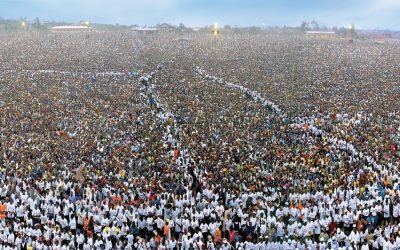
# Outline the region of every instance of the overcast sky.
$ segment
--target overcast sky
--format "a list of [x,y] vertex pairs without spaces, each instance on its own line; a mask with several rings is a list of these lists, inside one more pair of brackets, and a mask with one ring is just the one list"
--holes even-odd
[[282,25],[299,26],[302,20],[315,20],[322,25],[333,26],[347,26],[351,23],[355,24],[356,28],[371,29],[379,28],[384,29],[400,30],[400,0],[0,0],[0,17],[5,18],[27,18],[31,20],[38,16],[41,20],[49,20],[75,22],[82,20],[88,20],[99,23],[153,25],[165,22],[175,24],[183,23],[190,26],[203,26],[217,22],[223,25],[228,24],[242,26],[264,24],[268,26]]

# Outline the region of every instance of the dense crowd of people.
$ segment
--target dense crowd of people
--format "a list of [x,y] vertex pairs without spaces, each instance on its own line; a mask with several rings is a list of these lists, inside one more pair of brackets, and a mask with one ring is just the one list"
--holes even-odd
[[0,35],[0,249],[265,249],[321,250],[330,249],[400,249],[400,178],[398,174],[400,152],[399,75],[400,44],[377,45],[361,39],[350,45],[346,40],[309,40],[294,34],[256,35],[226,35],[216,39],[202,35],[194,35],[183,41],[170,34],[140,36],[123,32],[73,34],[27,33]]

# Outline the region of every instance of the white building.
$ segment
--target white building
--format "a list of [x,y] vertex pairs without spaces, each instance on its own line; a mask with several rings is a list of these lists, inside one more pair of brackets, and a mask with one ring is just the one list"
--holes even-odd
[[156,28],[139,27],[138,27],[134,27],[136,28],[132,28],[132,32],[134,32],[136,34],[153,34],[158,32],[158,29]]
[[335,37],[336,36],[335,32],[321,31],[307,31],[306,33],[306,37],[309,39],[330,39]]
[[49,31],[54,32],[87,32],[92,31],[91,27],[87,26],[55,26],[49,29],[51,30]]

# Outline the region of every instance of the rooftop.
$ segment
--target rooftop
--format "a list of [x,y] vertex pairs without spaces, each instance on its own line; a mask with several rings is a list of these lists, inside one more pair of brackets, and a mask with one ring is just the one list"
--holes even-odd
[[72,26],[55,26],[49,29],[55,30],[70,29],[89,29],[89,27],[87,26],[76,26],[70,25]]
[[329,31],[306,31],[307,34],[335,34],[335,32]]

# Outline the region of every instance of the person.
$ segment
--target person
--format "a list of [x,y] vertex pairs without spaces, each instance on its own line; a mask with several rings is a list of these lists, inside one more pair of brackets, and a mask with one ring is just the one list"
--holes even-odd
[[232,247],[229,242],[228,242],[226,238],[225,237],[222,241],[222,243],[220,248],[223,250],[231,250],[232,248]]
[[0,203],[0,219],[2,222],[3,224],[4,222],[4,221],[6,217],[7,204],[3,202],[5,201],[1,200]]
[[210,234],[207,238],[206,249],[208,250],[212,250],[216,249],[215,246],[214,242],[212,241],[212,237]]

